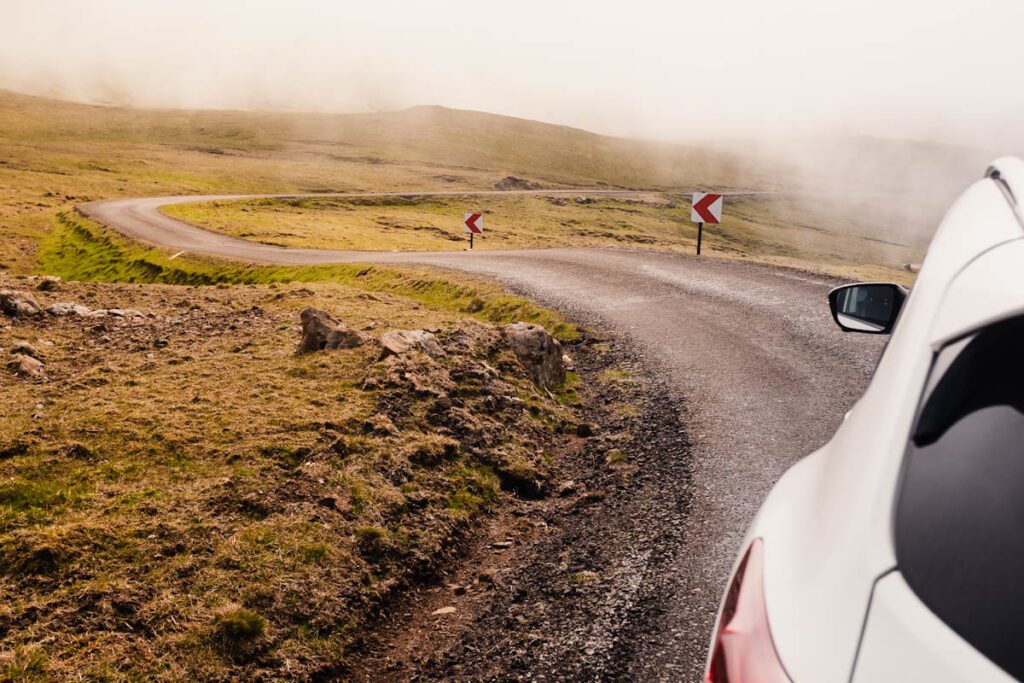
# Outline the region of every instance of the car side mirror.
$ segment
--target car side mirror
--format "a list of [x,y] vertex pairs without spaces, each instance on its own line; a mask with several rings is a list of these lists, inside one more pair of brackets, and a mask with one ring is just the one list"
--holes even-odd
[[838,326],[845,331],[859,332],[873,334],[887,334],[892,331],[907,295],[907,290],[900,285],[889,283],[860,283],[837,287],[829,292],[829,303],[833,317]]

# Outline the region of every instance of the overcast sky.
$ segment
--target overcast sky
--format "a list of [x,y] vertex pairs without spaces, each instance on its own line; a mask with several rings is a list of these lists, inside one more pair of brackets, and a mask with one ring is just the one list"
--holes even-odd
[[1024,146],[1024,3],[1020,0],[694,0],[609,2],[542,0],[483,1],[207,0],[0,0],[0,87],[76,99],[140,105],[233,108],[272,108],[361,111],[433,104],[495,112],[584,127],[598,132],[677,140],[705,137],[806,133],[823,129],[952,141],[991,147]]

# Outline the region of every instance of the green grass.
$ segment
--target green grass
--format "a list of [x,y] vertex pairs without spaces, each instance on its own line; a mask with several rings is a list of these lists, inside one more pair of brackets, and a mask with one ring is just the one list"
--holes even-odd
[[222,261],[182,258],[171,259],[166,252],[129,241],[72,212],[62,212],[40,247],[40,272],[57,275],[67,280],[191,285],[246,284],[251,285],[298,282],[329,282],[342,284],[371,292],[385,292],[407,298],[431,308],[466,314],[497,324],[524,321],[541,324],[561,341],[578,338],[578,329],[557,313],[536,305],[524,298],[507,294],[498,286],[480,281],[467,284],[455,283],[429,271],[349,264],[289,267],[251,266]]
[[[286,247],[351,250],[418,251],[449,251],[466,249],[460,218],[467,209],[484,211],[487,231],[476,243],[477,250],[568,247],[610,247],[695,252],[696,228],[690,221],[689,195],[655,191],[628,197],[587,196],[582,191],[578,195],[418,196],[344,198],[330,197],[260,199],[176,204],[161,209],[168,215],[209,230],[252,241]],[[886,223],[868,224],[850,217],[850,210],[821,199],[814,205],[789,198],[729,197],[723,224],[704,227],[703,253],[708,256],[753,260],[853,277],[909,281],[909,274],[892,266],[921,260],[919,248],[886,240]]]

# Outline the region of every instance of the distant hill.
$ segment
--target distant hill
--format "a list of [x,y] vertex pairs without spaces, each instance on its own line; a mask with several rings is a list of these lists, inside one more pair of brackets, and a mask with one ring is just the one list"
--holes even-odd
[[781,222],[923,248],[944,209],[965,186],[980,177],[991,158],[1014,150],[988,152],[934,143],[847,136],[685,145],[609,137],[569,127],[480,112],[425,106],[395,112],[344,114],[277,112],[152,110],[73,103],[0,91],[0,169],[5,181],[0,188],[0,227],[10,239],[0,246],[0,263],[31,263],[34,242],[44,234],[55,211],[89,199],[158,194],[492,189],[504,177],[540,187],[608,187],[685,192],[695,188],[730,190],[767,190],[800,195]]
[[492,172],[494,183],[509,174],[548,184],[588,186],[604,185],[635,188],[687,188],[700,184],[734,188],[745,179],[734,156],[697,147],[630,140],[598,135],[574,128],[485,113],[424,106],[393,112],[358,114],[333,114],[221,111],[146,110],[69,103],[0,91],[0,136],[24,140],[132,144],[152,144],[248,154],[318,157],[323,161],[355,161],[370,164],[424,163],[444,169]]

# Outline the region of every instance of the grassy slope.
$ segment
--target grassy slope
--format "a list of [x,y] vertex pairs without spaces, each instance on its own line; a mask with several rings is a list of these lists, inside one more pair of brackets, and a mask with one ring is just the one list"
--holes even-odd
[[35,268],[35,251],[55,212],[89,199],[160,194],[351,190],[490,189],[495,181],[511,173],[553,185],[600,185],[632,187],[670,187],[705,182],[727,185],[738,175],[731,157],[714,157],[699,149],[613,139],[574,129],[478,113],[423,107],[395,113],[347,115],[287,114],[134,110],[67,103],[0,92],[0,230],[6,237],[0,244],[0,265],[23,273]]
[[[363,250],[446,250],[466,248],[460,221],[465,210],[485,211],[486,233],[476,244],[478,249],[538,248],[572,246],[633,247],[693,252],[696,232],[690,221],[689,196],[653,192],[643,198],[592,198],[583,204],[574,197],[540,196],[348,199],[264,199],[240,202],[212,202],[168,206],[165,213],[205,228],[243,238],[281,246]],[[853,235],[850,225],[820,209],[816,214],[788,199],[735,198],[727,201],[725,225],[706,227],[704,253],[734,258],[749,258],[843,274],[902,279],[906,274],[883,265],[916,261],[919,249]]]
[[[142,309],[158,316],[135,326],[73,319],[23,323],[0,317],[0,345],[5,351],[24,338],[42,350],[51,380],[39,385],[15,377],[4,355],[0,387],[0,619],[0,679],[199,680],[259,676],[308,676],[336,665],[365,617],[388,593],[444,557],[457,533],[496,500],[499,477],[533,477],[529,459],[552,458],[542,445],[570,415],[565,407],[507,372],[517,365],[501,354],[486,356],[531,410],[489,419],[479,404],[496,389],[462,377],[453,388],[443,383],[447,366],[456,371],[463,358],[412,367],[417,383],[439,382],[468,409],[447,412],[439,423],[430,417],[434,394],[392,382],[373,349],[295,358],[296,313],[304,304],[321,306],[356,326],[473,329],[472,317],[488,321],[535,320],[567,340],[576,333],[560,316],[480,281],[454,283],[426,271],[356,267],[262,268],[179,257],[128,242],[72,213],[73,204],[102,197],[162,193],[469,186],[488,187],[501,171],[461,168],[458,179],[423,161],[384,162],[378,151],[337,140],[316,140],[319,124],[338,133],[337,122],[272,116],[111,110],[5,95],[0,103],[0,265],[14,273],[44,270],[77,280],[132,284],[70,284],[43,299]],[[487,376],[478,357],[461,371]],[[0,287],[32,286],[0,273]],[[451,431],[470,441],[452,452]],[[491,353],[470,335],[472,353]],[[384,373],[373,387],[363,380]]]
[[[37,385],[0,373],[0,589],[0,678],[197,679],[274,675],[310,675],[335,661],[368,608],[417,568],[441,557],[450,534],[496,496],[494,475],[478,453],[435,459],[438,433],[426,419],[431,399],[405,387],[383,392],[360,384],[376,361],[370,349],[304,358],[292,356],[297,310],[320,304],[354,325],[467,327],[470,315],[492,322],[532,318],[568,339],[576,332],[559,317],[483,283],[462,286],[423,271],[357,267],[261,268],[178,258],[118,238],[70,212],[74,204],[99,198],[161,194],[350,190],[485,189],[509,173],[554,186],[604,185],[661,191],[703,184],[729,188],[743,175],[736,155],[607,138],[564,127],[430,107],[386,114],[322,115],[155,111],[94,107],[0,93],[0,268],[21,274],[41,270],[107,284],[71,284],[48,298],[139,309],[158,315],[139,327],[55,319],[39,325],[2,320],[0,347],[26,338],[42,350],[52,381]],[[507,243],[604,240],[686,249],[690,237],[676,223],[685,209],[612,202],[566,208],[531,199],[501,207],[488,221]],[[847,261],[863,244],[835,241],[813,223],[795,229],[785,207],[738,203],[726,227],[708,231],[712,248],[800,265],[810,253]],[[568,419],[561,407],[519,384],[534,411],[501,448],[526,447],[524,435]],[[290,207],[270,206],[281,221],[270,230],[310,230],[309,214],[299,221]],[[402,223],[422,220],[416,207],[389,207],[383,220]],[[398,436],[377,431],[373,418],[390,409],[400,420]],[[327,233],[340,227],[330,212],[310,211]],[[230,645],[246,632],[256,633],[251,652]],[[461,386],[467,402],[483,401],[481,387]],[[340,436],[353,459],[330,448]],[[0,272],[0,285],[28,286]],[[235,602],[251,612],[224,612]],[[455,202],[429,211],[452,212]]]
[[537,306],[524,298],[510,295],[497,286],[477,278],[459,276],[458,284],[433,271],[411,268],[398,269],[348,264],[295,267],[273,267],[240,265],[223,261],[188,258],[172,258],[161,250],[137,245],[72,212],[65,212],[56,217],[55,227],[43,242],[40,266],[42,270],[72,280],[111,282],[156,283],[188,285],[235,284],[253,285],[295,282],[331,282],[373,292],[387,292],[436,309],[469,315],[494,323],[525,321],[541,324],[561,340],[571,340],[577,337],[577,329],[556,312]]
[[[381,599],[442,560],[473,519],[500,499],[499,484],[545,466],[541,459],[558,453],[556,429],[572,416],[567,408],[535,390],[487,326],[389,294],[371,294],[337,284],[190,287],[91,283],[62,285],[58,292],[37,294],[43,302],[76,301],[94,308],[133,307],[147,314],[145,319],[0,318],[0,349],[27,339],[46,362],[49,382],[31,383],[0,371],[0,665],[0,680],[282,680],[326,675],[348,655],[346,646]],[[309,305],[325,308],[357,329],[434,328],[454,340],[445,359],[379,360],[379,349],[368,345],[358,349],[296,356],[298,311]],[[522,397],[532,410],[495,412],[484,401],[494,392]],[[0,273],[0,288],[32,286]],[[437,404],[445,393],[462,408]],[[499,369],[497,380],[486,373],[484,363]]]
[[[828,152],[827,159],[846,159],[837,176],[819,187],[783,164],[757,159],[745,166],[742,146],[734,152],[616,139],[570,128],[487,114],[425,106],[392,113],[346,115],[138,110],[73,104],[0,92],[0,169],[5,181],[0,187],[0,267],[28,273],[36,268],[38,245],[52,225],[51,216],[84,200],[133,195],[211,193],[491,189],[495,181],[511,173],[552,187],[607,186],[665,191],[702,185],[720,188],[845,187],[857,182],[855,176],[842,176],[851,165],[849,146]],[[719,241],[711,230],[711,250],[803,267],[826,267],[829,271],[894,276],[890,266],[919,258],[923,242],[915,237],[908,248],[892,248],[890,235],[910,220],[901,213],[872,213],[863,201],[817,201],[773,206],[756,202],[729,208]],[[672,213],[637,216],[640,225],[621,226],[621,217],[598,217],[596,227],[574,224],[595,219],[595,211],[546,216],[535,206],[508,207],[509,221],[541,228],[525,239],[508,243],[597,243],[610,222],[616,232],[640,234],[641,240],[613,236],[603,242],[653,244],[658,247],[688,246],[687,221]],[[370,239],[384,235],[383,247],[421,246],[430,231],[421,231],[410,241],[395,230],[353,235],[351,228],[346,240],[364,249],[375,244]],[[250,226],[231,211],[223,218],[193,207],[178,207],[181,214],[243,233]],[[874,145],[871,157],[880,163],[867,174],[879,185],[898,171],[883,172],[886,157],[905,155],[905,146]],[[912,156],[944,168],[960,157],[950,151],[913,148]],[[294,231],[295,216],[273,215],[293,224],[261,226],[272,241]],[[492,224],[501,228],[506,206],[496,206]],[[316,211],[317,225],[339,221]],[[444,238],[436,233],[426,247],[435,249]],[[402,223],[404,216],[385,214],[382,220]],[[932,206],[923,222],[930,225],[936,211]],[[835,168],[823,158],[821,169]]]

